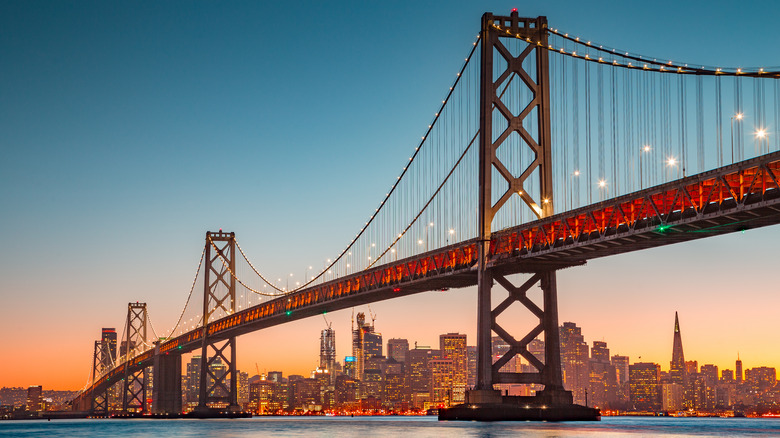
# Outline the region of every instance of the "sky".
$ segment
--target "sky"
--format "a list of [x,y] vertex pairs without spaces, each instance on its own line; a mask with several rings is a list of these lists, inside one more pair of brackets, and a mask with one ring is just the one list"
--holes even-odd
[[[271,276],[298,275],[341,250],[373,211],[429,124],[477,34],[483,11],[506,14],[516,6],[522,16],[546,15],[553,28],[634,52],[710,66],[780,66],[778,4],[771,1],[646,2],[518,1],[163,2],[1,1],[0,8],[0,240],[4,245],[0,258],[0,386],[42,385],[50,390],[82,388],[90,372],[93,343],[103,327],[122,327],[128,301],[146,302],[155,325],[172,327],[183,305],[208,231],[233,230],[253,263]],[[686,358],[731,369],[739,353],[746,367],[780,365],[776,309],[780,308],[774,246],[780,229],[772,227],[597,260],[558,273],[559,319],[579,324],[587,342],[606,340],[613,354],[629,355],[632,361],[653,361],[669,368],[675,310],[679,313]],[[476,290],[468,288],[417,295],[373,304],[377,330],[387,339],[396,337],[436,348],[439,333],[462,332],[473,344],[476,322]],[[238,340],[238,367],[247,372],[281,370],[288,374],[308,374],[317,364],[322,318],[312,318],[245,335]],[[350,309],[327,314],[337,334],[337,357],[349,355]],[[522,329],[533,323],[518,312],[508,324]]]

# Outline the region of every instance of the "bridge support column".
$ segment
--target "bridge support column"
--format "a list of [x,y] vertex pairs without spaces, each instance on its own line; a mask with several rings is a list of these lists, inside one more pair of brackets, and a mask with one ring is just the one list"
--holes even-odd
[[214,340],[209,334],[209,322],[212,316],[220,317],[236,313],[235,249],[235,233],[220,232],[206,232],[206,238],[204,295],[203,308],[203,325],[200,370],[199,405],[196,411],[201,416],[207,416],[216,411],[226,411],[235,412],[240,411],[237,398],[236,343],[234,337],[223,340]]
[[181,355],[160,354],[158,349],[155,356],[153,372],[154,378],[152,400],[153,398],[152,411],[153,414],[180,414],[182,411],[182,395],[181,391],[182,385],[181,370],[182,372],[182,362]]
[[[571,393],[563,389],[558,328],[556,278],[554,269],[533,271],[533,276],[520,286],[515,285],[492,265],[490,245],[493,219],[504,208],[519,208],[509,202],[516,195],[520,197],[519,209],[528,209],[539,218],[553,215],[552,167],[549,86],[549,64],[547,46],[547,17],[521,18],[514,11],[508,18],[485,13],[482,18],[481,45],[478,230],[477,374],[476,388],[466,393],[466,403],[440,411],[439,419],[496,421],[501,420],[593,420],[598,418],[598,410],[573,405]],[[539,324],[518,341],[497,323],[497,317],[514,302],[519,302],[538,318]],[[521,147],[527,147],[535,159],[517,175],[508,170],[518,167],[504,162],[496,152],[513,133],[519,135]],[[541,383],[546,387],[534,397],[503,397],[493,384]],[[534,97],[517,116],[509,111],[506,101],[513,98],[509,83],[515,79],[521,82]],[[537,369],[537,373],[507,373],[499,370],[516,355],[522,356]],[[496,362],[492,362],[491,339],[494,332],[511,346],[509,351]],[[545,360],[544,364],[528,351],[527,345],[543,333],[545,341]],[[516,55],[502,43],[501,38],[514,38],[518,36],[529,39],[529,43]],[[491,302],[491,294],[495,281],[510,295],[494,308]],[[536,284],[543,290],[543,309],[539,308],[525,293]],[[494,194],[493,173],[505,183],[506,191]],[[506,119],[505,130],[496,136],[493,120]],[[529,190],[526,186],[533,174],[538,174],[538,183],[537,190]],[[495,72],[495,54],[503,58],[506,69]],[[529,73],[524,66],[529,58],[534,60],[526,65],[535,66],[535,71]],[[535,125],[536,136],[530,134],[526,126]],[[515,272],[523,269],[508,269]]]

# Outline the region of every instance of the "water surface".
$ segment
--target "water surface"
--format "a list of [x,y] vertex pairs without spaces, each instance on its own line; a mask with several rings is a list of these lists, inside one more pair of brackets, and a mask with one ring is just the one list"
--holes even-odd
[[249,419],[181,419],[165,420],[145,419],[117,420],[111,419],[0,421],[0,437],[50,437],[54,438],[87,437],[121,438],[142,437],[164,438],[183,437],[245,438],[250,437],[303,437],[374,438],[462,437],[485,438],[514,436],[519,437],[569,438],[580,437],[725,437],[780,436],[780,419],[724,418],[607,417],[598,422],[562,422],[558,423],[520,422],[481,423],[475,422],[440,422],[434,417],[256,417]]

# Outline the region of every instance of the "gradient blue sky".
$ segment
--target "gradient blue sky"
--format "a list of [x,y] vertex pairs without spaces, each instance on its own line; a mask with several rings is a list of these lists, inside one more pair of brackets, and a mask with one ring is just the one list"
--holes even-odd
[[[299,275],[344,247],[375,207],[429,123],[476,36],[482,12],[508,13],[515,6],[526,16],[547,15],[552,27],[605,44],[652,56],[720,66],[780,66],[779,4],[772,1],[537,2],[479,1],[402,2],[136,2],[4,1],[0,1],[0,234],[5,249],[0,253],[0,386],[42,385],[55,390],[82,386],[91,365],[92,342],[104,326],[122,327],[127,301],[147,301],[156,326],[171,326],[182,308],[207,230],[233,230],[255,264],[272,276]],[[606,340],[614,352],[669,365],[674,311],[680,311],[686,357],[731,368],[739,350],[747,368],[760,365],[780,366],[777,313],[780,303],[775,275],[778,227],[601,260],[559,273],[560,319],[581,325],[587,341]],[[448,300],[434,293],[376,304],[377,328],[386,338],[401,337],[435,347],[440,333],[459,331],[474,339],[475,297],[473,289],[450,291]],[[322,319],[310,319],[239,338],[239,368],[305,373],[316,365]],[[329,314],[337,331],[338,357],[348,354],[349,310]]]

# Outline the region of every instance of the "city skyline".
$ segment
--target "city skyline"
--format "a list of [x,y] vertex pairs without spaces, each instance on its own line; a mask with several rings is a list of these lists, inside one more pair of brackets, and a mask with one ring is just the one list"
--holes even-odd
[[[0,258],[0,343],[15,359],[0,363],[0,386],[38,385],[56,389],[81,388],[90,371],[93,343],[101,326],[121,329],[128,301],[147,302],[157,328],[171,326],[181,310],[206,230],[233,230],[262,271],[301,280],[309,265],[321,264],[352,237],[393,179],[442,97],[477,32],[482,11],[508,12],[515,3],[459,4],[344,6],[337,11],[312,3],[300,12],[273,5],[221,10],[199,5],[178,21],[178,8],[145,5],[135,13],[118,6],[53,7],[50,17],[27,5],[3,5],[0,24],[13,37],[0,40],[8,61],[1,70],[6,78],[0,114],[8,159],[0,163],[3,210],[2,238],[9,246]],[[774,258],[767,244],[780,236],[777,226],[598,260],[559,273],[559,321],[577,321],[587,332],[608,339],[613,352],[666,365],[671,344],[664,316],[679,310],[686,333],[686,356],[724,366],[740,354],[746,367],[780,364],[780,352],[770,347],[775,331],[772,311],[780,304],[773,275]],[[610,44],[692,62],[755,65],[765,62],[778,30],[769,22],[774,4],[731,5],[724,2],[703,13],[699,8],[668,2],[678,13],[670,18],[661,5],[618,7],[602,18],[574,2],[554,2],[521,10],[522,15],[546,15],[555,26]],[[459,332],[475,339],[477,299],[473,288],[430,293],[373,304],[380,332],[434,346],[440,333]],[[316,362],[322,319],[309,318],[238,338],[238,368],[303,369]],[[290,29],[276,20],[289,13],[315,28],[321,42],[296,39],[264,53],[258,47]],[[726,46],[705,46],[707,39],[720,39],[723,26],[743,34],[759,24],[769,35],[763,42],[721,41]],[[349,342],[349,309],[332,313],[339,361]],[[307,131],[299,128],[302,101],[308,112],[322,115]],[[680,36],[658,35],[658,22],[680,29]],[[356,21],[377,27],[357,30],[359,39],[346,34]],[[305,68],[299,60],[304,55],[314,56],[320,69]],[[216,153],[231,157],[229,162],[202,164]],[[231,174],[223,187],[205,175]],[[210,204],[226,191],[225,210]],[[329,45],[353,47],[354,54],[331,50]],[[617,23],[612,29],[597,25],[600,20]],[[291,342],[300,342],[300,351],[287,351]],[[283,67],[263,62],[273,55]],[[726,259],[725,254],[739,254],[739,262]],[[62,371],[51,373],[51,363],[58,363]],[[126,20],[109,20],[126,13]]]
[[[384,339],[381,334],[359,314],[353,335],[352,353],[341,363],[331,361],[332,345],[326,341],[320,352],[320,365],[309,373],[298,374],[280,369],[254,374],[237,369],[238,401],[242,409],[262,414],[312,410],[343,413],[358,410],[409,411],[462,403],[465,390],[475,385],[476,347],[468,345],[466,334],[454,333],[439,334],[439,345],[419,346],[401,338]],[[674,343],[668,372],[660,364],[611,353],[608,342],[598,341],[586,342],[581,329],[576,323],[565,321],[559,327],[564,387],[572,393],[575,403],[599,408],[605,416],[627,411],[680,413],[684,411],[724,415],[758,414],[772,412],[780,396],[775,367],[744,367],[740,360],[728,368],[691,359],[685,361],[681,325],[676,313],[673,328]],[[50,404],[42,405],[42,387],[33,385],[27,389],[3,387],[0,396],[0,415],[25,416],[19,410],[26,396],[28,413],[48,410]],[[185,355],[186,369],[181,381],[184,410],[189,411],[198,406],[200,355]],[[542,386],[522,384],[500,384],[498,389],[514,396],[532,395]],[[503,372],[533,372],[533,366],[512,359],[502,368]],[[493,360],[505,354],[509,347],[499,336],[491,339]],[[544,360],[544,340],[529,343],[529,351],[540,360]],[[225,365],[219,360],[208,366],[215,378],[228,372]],[[118,396],[109,391],[110,410],[120,409]],[[61,410],[61,402],[55,402],[50,407]],[[324,341],[329,328],[321,333]]]

